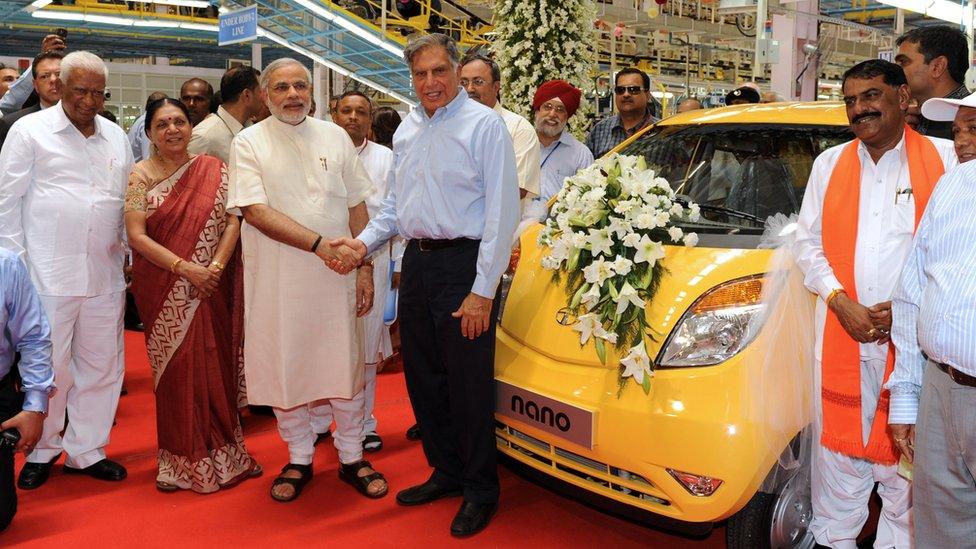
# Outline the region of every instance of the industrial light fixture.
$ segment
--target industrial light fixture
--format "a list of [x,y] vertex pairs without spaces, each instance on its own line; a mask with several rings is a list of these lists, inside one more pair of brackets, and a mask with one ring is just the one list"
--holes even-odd
[[326,9],[314,0],[294,0],[294,2],[304,7],[310,11],[326,20],[339,26],[354,34],[358,37],[381,48],[398,57],[403,55],[403,49],[386,41],[381,39],[375,35],[351,21]]
[[218,32],[218,26],[198,23],[172,21],[161,19],[136,19],[122,17],[59,11],[43,10],[38,10],[31,13],[32,17],[61,20],[83,21],[88,23],[121,26],[176,28],[210,32]]
[[204,0],[131,0],[135,2],[155,4],[168,5],[183,7],[199,8],[203,9],[208,7],[212,4]]
[[[878,0],[880,3],[897,8],[922,14],[934,18],[958,24],[963,23],[963,6],[958,3],[947,0]],[[967,27],[972,26],[967,23]]]

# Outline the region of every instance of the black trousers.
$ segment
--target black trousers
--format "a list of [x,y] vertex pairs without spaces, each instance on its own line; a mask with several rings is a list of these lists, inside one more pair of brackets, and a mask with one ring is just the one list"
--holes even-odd
[[441,484],[463,488],[464,500],[476,503],[495,503],[499,497],[494,428],[494,397],[493,364],[495,340],[495,321],[498,309],[497,298],[493,306],[489,329],[475,340],[469,340],[461,335],[460,320],[451,316],[470,292],[475,279],[479,242],[472,242],[432,251],[421,251],[414,241],[408,245],[403,258],[399,302],[399,314],[405,377],[411,403],[422,432],[422,444],[429,465],[435,469],[432,478]]
[[[12,448],[0,448],[0,532],[6,529],[12,521],[17,509],[17,497],[14,479],[14,453]],[[7,421],[21,411],[23,404],[23,395],[16,390],[13,374],[9,374],[0,380],[0,423]],[[17,367],[13,364],[11,372]]]

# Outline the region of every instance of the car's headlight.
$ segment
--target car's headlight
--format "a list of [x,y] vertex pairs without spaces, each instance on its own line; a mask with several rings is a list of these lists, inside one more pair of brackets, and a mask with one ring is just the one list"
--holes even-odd
[[759,275],[731,281],[713,288],[700,297],[687,311],[668,339],[658,362],[659,367],[687,367],[715,365],[735,356],[754,339],[761,325],[761,316],[766,306],[760,302],[764,279]]

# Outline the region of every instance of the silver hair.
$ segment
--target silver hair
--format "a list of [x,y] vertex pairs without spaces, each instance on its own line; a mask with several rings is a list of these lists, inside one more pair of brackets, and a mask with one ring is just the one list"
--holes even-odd
[[76,51],[65,55],[61,62],[60,73],[60,80],[66,84],[73,73],[77,70],[87,71],[102,75],[107,81],[108,77],[108,70],[103,60],[91,52],[85,51]]
[[260,85],[263,90],[267,91],[269,87],[272,73],[279,69],[289,65],[296,65],[302,68],[306,76],[306,80],[310,85],[312,82],[312,77],[311,73],[307,67],[296,59],[287,57],[277,59],[268,64],[261,73],[260,80]]
[[447,35],[439,33],[430,33],[411,40],[404,50],[403,57],[408,67],[412,67],[415,57],[422,51],[432,47],[440,47],[446,50],[451,61],[453,69],[458,69],[459,50],[457,42],[451,37]]

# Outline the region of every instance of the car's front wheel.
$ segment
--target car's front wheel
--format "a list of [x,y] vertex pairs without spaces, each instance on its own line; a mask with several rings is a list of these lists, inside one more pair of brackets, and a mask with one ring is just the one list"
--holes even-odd
[[813,536],[809,529],[812,513],[810,498],[810,479],[808,467],[803,467],[782,485],[776,493],[757,492],[742,510],[729,518],[726,530],[727,548],[732,549],[811,549],[815,544]]

